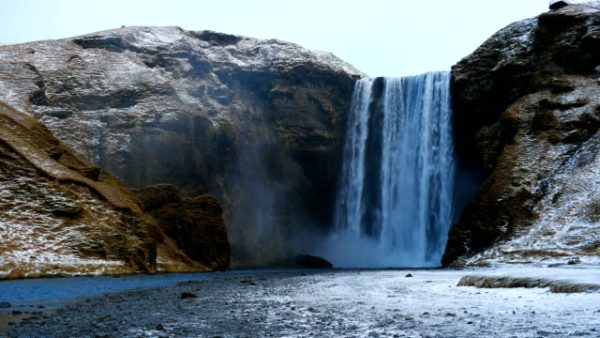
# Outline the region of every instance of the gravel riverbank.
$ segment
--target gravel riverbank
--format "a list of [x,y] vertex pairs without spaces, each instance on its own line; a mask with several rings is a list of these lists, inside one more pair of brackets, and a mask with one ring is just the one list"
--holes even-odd
[[564,294],[551,293],[548,288],[481,289],[456,285],[466,271],[400,270],[360,271],[331,270],[306,272],[300,271],[266,272],[259,271],[242,275],[223,275],[219,278],[178,283],[174,286],[109,294],[103,296],[81,299],[51,314],[37,314],[10,326],[7,337],[29,337],[36,336],[59,337],[282,337],[329,337],[334,336],[355,337],[563,337],[567,336],[600,337],[600,292]]

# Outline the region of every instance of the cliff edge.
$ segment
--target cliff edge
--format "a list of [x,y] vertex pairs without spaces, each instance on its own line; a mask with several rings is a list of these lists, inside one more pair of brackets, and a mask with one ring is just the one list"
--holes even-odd
[[0,47],[0,99],[38,118],[62,141],[96,165],[100,166],[135,188],[164,183],[177,185],[190,195],[212,194],[222,203],[236,257],[248,258],[243,264],[267,264],[284,257],[299,237],[313,226],[320,232],[329,227],[339,166],[345,122],[355,80],[364,74],[329,53],[307,50],[295,44],[273,39],[263,40],[208,31],[186,31],[177,27],[124,27],[118,29],[65,39]]
[[496,262],[578,262],[598,259],[600,218],[600,4],[590,3],[563,7],[557,10],[544,13],[537,17],[512,24],[495,34],[473,53],[452,67],[452,92],[455,115],[454,123],[459,161],[478,167],[488,175],[474,200],[465,208],[459,222],[451,231],[444,263],[449,264],[459,258],[471,264],[486,264]]

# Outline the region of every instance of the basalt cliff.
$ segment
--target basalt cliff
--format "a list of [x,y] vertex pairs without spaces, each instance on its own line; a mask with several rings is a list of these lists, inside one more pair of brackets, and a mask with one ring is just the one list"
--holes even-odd
[[[261,40],[206,31],[193,32],[174,27],[124,27],[119,29],[67,39],[0,47],[0,99],[38,119],[63,142],[96,165],[100,166],[130,186],[140,189],[140,197],[158,219],[166,219],[161,199],[168,196],[181,201],[180,195],[168,189],[156,198],[147,198],[145,186],[166,183],[178,186],[189,195],[212,194],[221,202],[237,263],[251,265],[272,263],[290,256],[297,245],[311,226],[322,232],[330,223],[345,123],[355,80],[363,74],[329,53],[308,51],[297,45],[277,40]],[[181,222],[171,221],[166,233],[180,239],[180,245],[190,248],[189,237],[179,235],[176,229],[188,227],[184,217]],[[201,202],[182,199],[188,207]]]
[[452,68],[452,90],[454,109],[454,121],[459,159],[464,167],[479,167],[487,176],[474,200],[465,208],[457,225],[452,229],[444,261],[448,264],[462,256],[470,264],[568,261],[572,263],[597,259],[600,243],[600,4],[571,5],[510,25],[493,36],[474,52]]

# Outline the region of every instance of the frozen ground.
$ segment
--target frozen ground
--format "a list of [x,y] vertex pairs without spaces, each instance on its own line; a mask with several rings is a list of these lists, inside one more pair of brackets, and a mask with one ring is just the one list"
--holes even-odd
[[[179,283],[175,286],[135,291],[85,299],[53,314],[39,315],[23,320],[8,333],[8,337],[51,336],[106,337],[137,336],[176,337],[216,336],[229,337],[330,337],[334,336],[383,337],[600,337],[600,292],[564,294],[552,293],[546,288],[479,289],[472,287],[458,287],[457,282],[465,275],[515,276],[537,278],[553,278],[575,283],[600,283],[599,267],[529,268],[514,268],[463,270],[360,270],[356,271],[340,270],[306,272],[300,271],[259,271],[242,274],[220,273],[217,278]],[[182,298],[183,292],[189,292],[197,297]]]

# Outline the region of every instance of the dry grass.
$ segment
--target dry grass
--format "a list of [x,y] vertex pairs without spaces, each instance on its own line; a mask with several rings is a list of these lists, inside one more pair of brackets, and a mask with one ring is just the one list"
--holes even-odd
[[600,291],[600,284],[595,284],[575,283],[564,281],[556,281],[540,278],[520,278],[497,276],[464,276],[456,286],[471,286],[479,288],[549,288],[552,293],[569,293],[592,292]]

